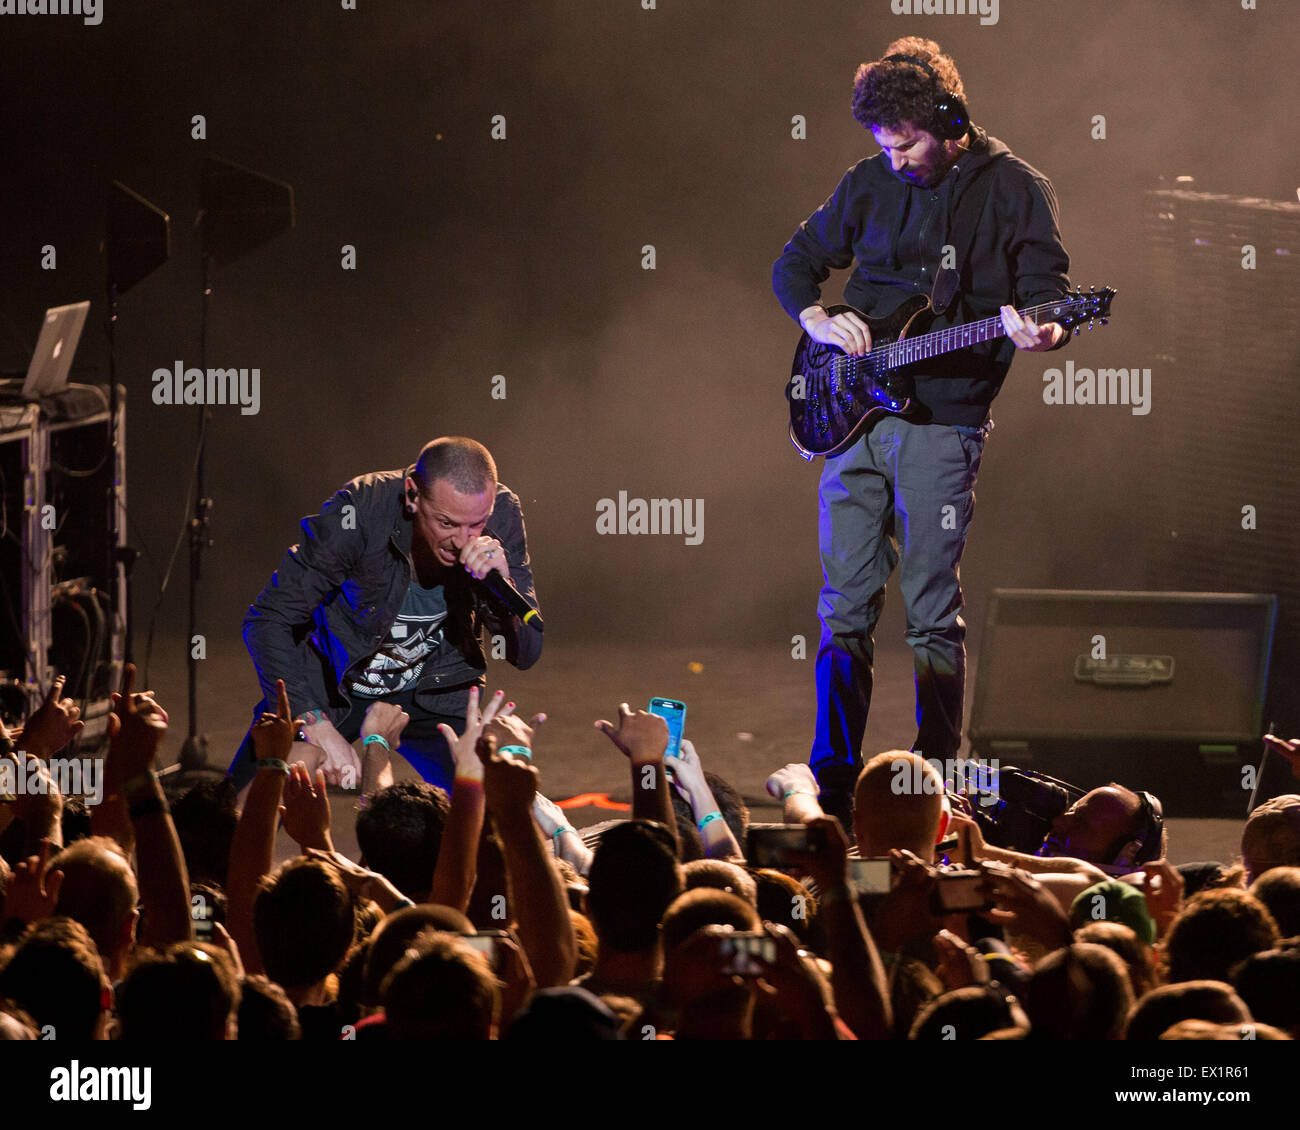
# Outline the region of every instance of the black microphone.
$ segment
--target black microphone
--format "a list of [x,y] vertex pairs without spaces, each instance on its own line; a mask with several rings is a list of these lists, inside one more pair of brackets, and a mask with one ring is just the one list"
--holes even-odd
[[510,581],[501,576],[496,570],[492,570],[479,581],[485,588],[516,615],[540,632],[544,631],[544,624],[539,612],[530,605]]

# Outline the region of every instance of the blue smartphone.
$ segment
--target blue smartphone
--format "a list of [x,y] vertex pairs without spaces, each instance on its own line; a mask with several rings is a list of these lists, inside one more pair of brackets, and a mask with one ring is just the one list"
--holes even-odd
[[680,757],[680,746],[686,713],[686,705],[678,700],[657,697],[650,700],[649,712],[666,718],[669,729],[669,742],[665,755],[667,757]]

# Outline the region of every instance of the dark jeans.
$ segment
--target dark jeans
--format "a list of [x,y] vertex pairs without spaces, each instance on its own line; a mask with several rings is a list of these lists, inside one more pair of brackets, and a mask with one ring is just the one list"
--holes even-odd
[[825,791],[850,792],[862,764],[861,749],[871,697],[875,631],[883,606],[887,581],[897,566],[907,621],[906,637],[914,656],[918,732],[912,748],[929,758],[955,757],[961,742],[965,665],[965,637],[959,567],[974,509],[974,487],[990,423],[982,429],[917,424],[887,417],[845,453],[826,459],[821,479],[819,538],[824,577],[818,608],[822,628],[816,668],[818,711],[810,764]]
[[[450,792],[454,778],[454,767],[450,750],[438,729],[438,724],[446,724],[459,734],[464,731],[468,688],[420,696],[410,691],[388,697],[381,700],[401,706],[411,717],[404,729],[397,750],[426,781]],[[238,791],[252,780],[255,773],[250,739],[246,736],[228,770]],[[353,695],[351,713],[336,727],[347,742],[353,742],[359,736],[366,711],[376,699]],[[254,722],[261,714],[266,706],[260,702],[254,712]]]

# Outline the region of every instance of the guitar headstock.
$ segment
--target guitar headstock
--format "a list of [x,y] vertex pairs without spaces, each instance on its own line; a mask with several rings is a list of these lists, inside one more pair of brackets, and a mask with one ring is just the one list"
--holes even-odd
[[1081,287],[1069,292],[1057,302],[1048,304],[1043,309],[1043,321],[1057,321],[1066,331],[1074,327],[1076,334],[1081,323],[1088,323],[1090,329],[1099,320],[1102,325],[1108,324],[1111,301],[1115,293],[1114,288],[1104,287],[1099,291],[1090,286],[1085,293]]

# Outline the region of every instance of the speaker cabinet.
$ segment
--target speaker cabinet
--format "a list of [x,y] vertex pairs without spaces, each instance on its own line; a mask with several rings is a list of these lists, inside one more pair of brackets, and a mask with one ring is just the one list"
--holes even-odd
[[1161,366],[1177,389],[1160,401],[1160,426],[1152,431],[1153,454],[1160,465],[1147,585],[1153,588],[1273,593],[1279,598],[1267,716],[1287,737],[1300,733],[1300,522],[1300,460],[1289,421],[1296,417],[1300,324],[1300,204],[1179,189],[1152,191],[1145,198],[1149,255],[1150,335]]
[[1158,592],[994,590],[983,635],[969,733],[972,755],[1042,771],[1087,789],[1113,781],[1154,792],[1164,801],[1167,816],[1244,816],[1260,754],[1263,707],[1277,606],[1273,595]]

